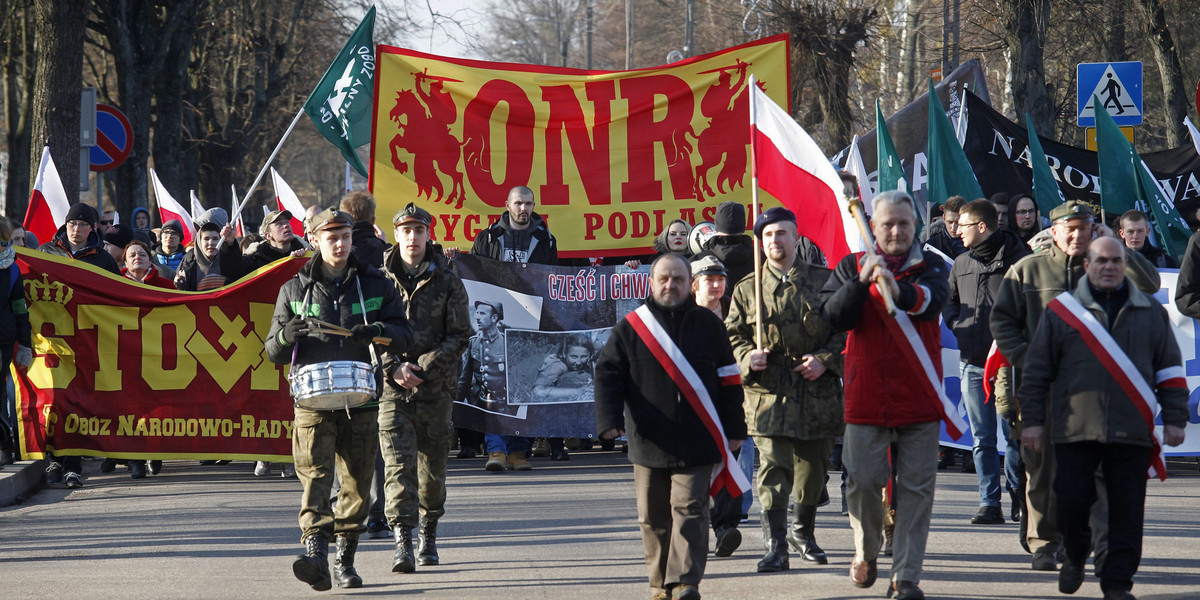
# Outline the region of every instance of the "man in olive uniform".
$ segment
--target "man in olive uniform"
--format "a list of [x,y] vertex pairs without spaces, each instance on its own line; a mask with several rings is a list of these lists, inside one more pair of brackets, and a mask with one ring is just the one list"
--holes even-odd
[[[413,334],[404,314],[404,307],[393,284],[376,268],[359,263],[351,254],[351,217],[330,208],[309,218],[306,224],[317,245],[317,254],[280,290],[265,348],[268,359],[277,364],[291,364],[293,369],[335,361],[375,362],[370,348],[376,338],[390,338],[389,351],[402,355],[412,344]],[[359,407],[330,409],[312,409],[296,404],[292,445],[296,473],[303,487],[299,523],[306,552],[293,561],[293,575],[319,592],[332,588],[328,559],[328,544],[336,538],[335,576],[339,587],[359,588],[363,584],[353,565],[359,535],[365,531],[374,461],[379,448],[377,396]],[[310,317],[351,331],[348,337],[311,331]],[[340,483],[336,507],[331,506],[330,496],[335,475]]]
[[[502,326],[504,308],[501,302],[489,299],[474,300],[471,318],[478,333],[469,339],[468,349],[463,358],[463,369],[459,379],[458,398],[463,398],[468,403],[489,411],[506,412],[506,356]],[[491,452],[485,467],[488,471],[499,472],[511,468],[518,470],[529,470],[528,463],[513,466],[508,463],[504,452]]]
[[[834,439],[844,429],[841,378],[846,334],[837,332],[820,316],[816,297],[832,272],[797,259],[797,233],[794,213],[778,206],[763,213],[754,226],[767,258],[762,274],[764,349],[755,349],[755,279],[746,277],[735,286],[726,325],[743,378],[747,427],[760,453],[758,488],[767,553],[758,564],[758,572],[772,572],[789,569],[788,544],[808,563],[827,564],[827,557],[814,538],[815,518]],[[791,493],[795,492],[795,520],[789,534],[786,511]]]
[[[384,358],[385,384],[379,412],[380,443],[385,463],[386,514],[395,534],[396,548],[392,571],[414,573],[416,564],[433,565],[440,563],[436,545],[437,520],[444,514],[446,465],[452,435],[451,414],[463,351],[471,334],[467,294],[460,278],[450,267],[449,261],[432,247],[429,229],[431,215],[411,202],[393,216],[396,244],[383,255],[384,274],[392,281],[407,306],[407,316],[414,329],[414,343],[403,353],[387,353]],[[414,561],[412,531],[419,523],[419,552]]]

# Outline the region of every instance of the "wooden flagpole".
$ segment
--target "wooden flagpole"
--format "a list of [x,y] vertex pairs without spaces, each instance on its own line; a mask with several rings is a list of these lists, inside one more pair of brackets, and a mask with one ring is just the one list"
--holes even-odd
[[[752,74],[749,79],[750,105],[750,132],[751,136],[750,145],[750,160],[752,179],[751,225],[753,230],[758,218],[760,208],[759,203],[759,191],[756,158],[756,130],[757,120],[756,97],[758,93],[756,89],[757,83],[755,78]],[[760,351],[764,349],[762,320],[762,260],[760,242],[756,231],[753,236],[754,274],[755,348]]]

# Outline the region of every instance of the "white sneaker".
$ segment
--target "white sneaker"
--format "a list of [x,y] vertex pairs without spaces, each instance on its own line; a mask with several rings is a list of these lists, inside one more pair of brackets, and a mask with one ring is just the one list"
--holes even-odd
[[254,470],[254,475],[260,477],[266,476],[270,474],[270,463],[262,461],[258,461]]

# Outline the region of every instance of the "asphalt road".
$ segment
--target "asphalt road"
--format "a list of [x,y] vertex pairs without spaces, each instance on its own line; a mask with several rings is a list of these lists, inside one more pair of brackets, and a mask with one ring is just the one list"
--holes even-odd
[[[296,516],[300,494],[297,480],[251,476],[252,462],[203,467],[192,461],[168,461],[162,475],[132,481],[123,468],[107,476],[98,473],[99,461],[85,461],[86,487],[71,492],[60,486],[41,489],[17,505],[0,508],[0,578],[7,598],[311,598],[323,595],[402,596],[435,599],[649,598],[632,489],[632,469],[620,452],[576,452],[566,464],[534,458],[535,470],[524,473],[485,473],[482,460],[450,460],[448,516],[442,521],[439,542],[442,566],[420,567],[416,575],[391,574],[391,540],[363,540],[357,563],[366,585],[361,589],[318,593],[292,578],[290,562],[300,548]],[[950,469],[940,473],[922,586],[931,599],[1058,598],[1055,573],[1033,572],[1017,542],[1016,525],[973,526],[968,523],[977,506],[975,476]],[[744,544],[731,558],[710,558],[701,591],[707,599],[812,598],[883,598],[890,560],[880,557],[880,582],[867,591],[851,587],[846,573],[853,553],[849,520],[838,513],[838,487],[830,485],[833,502],[818,513],[818,540],[830,555],[830,566],[805,568],[794,556],[792,571],[776,574],[754,573],[761,552],[757,502],[744,529]],[[1144,558],[1133,589],[1141,600],[1200,599],[1200,477],[1193,459],[1173,461],[1170,480],[1149,482]],[[1075,597],[1098,598],[1102,595],[1089,567],[1087,580]]]

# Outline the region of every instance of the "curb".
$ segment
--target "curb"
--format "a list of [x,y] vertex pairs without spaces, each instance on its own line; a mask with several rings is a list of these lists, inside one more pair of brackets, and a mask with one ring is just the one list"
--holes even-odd
[[12,465],[5,465],[4,469],[0,471],[0,507],[15,504],[28,493],[42,486],[43,473],[49,461],[44,459],[27,461],[20,461]]

